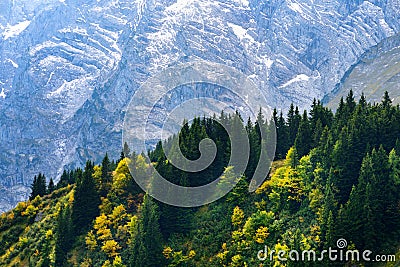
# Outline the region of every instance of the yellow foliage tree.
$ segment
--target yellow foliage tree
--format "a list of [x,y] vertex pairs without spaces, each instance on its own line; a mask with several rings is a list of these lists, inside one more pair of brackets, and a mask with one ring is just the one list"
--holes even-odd
[[268,230],[268,228],[264,226],[261,226],[256,230],[255,241],[260,244],[264,243],[266,239],[269,235]]
[[94,231],[90,231],[87,235],[85,239],[85,242],[88,249],[92,251],[95,251],[98,245],[97,242],[96,238],[93,232]]
[[171,247],[165,247],[163,251],[163,254],[166,259],[170,261],[169,262],[168,267],[186,266],[188,264],[184,264],[186,263],[194,257],[195,257],[196,254],[194,250],[190,250],[188,254],[189,255],[183,255],[183,251],[179,251],[175,252]]
[[101,247],[102,251],[106,253],[108,257],[114,257],[118,255],[118,251],[122,248],[121,247],[115,240],[108,240],[103,242],[103,246]]
[[101,240],[111,240],[112,238],[112,234],[110,229],[108,228],[99,228],[101,229],[97,230],[98,239]]
[[232,225],[235,227],[239,227],[243,222],[244,217],[244,213],[237,205],[234,209],[233,214],[231,218],[232,222]]
[[98,230],[101,229],[109,227],[111,225],[111,221],[108,219],[107,215],[103,214],[102,214],[95,219],[94,229]]
[[114,191],[122,191],[126,189],[127,188],[129,183],[132,178],[130,174],[130,171],[128,167],[131,162],[132,161],[128,158],[124,158],[119,162],[117,167],[114,173],[113,174],[113,183],[112,187]]
[[127,218],[126,210],[124,206],[122,205],[118,205],[120,206],[115,207],[112,212],[108,217],[109,217],[109,220],[112,224],[114,228],[117,228],[120,222],[121,222]]
[[28,216],[28,217],[36,215],[38,208],[36,208],[36,207],[32,205],[28,205],[24,212],[21,213],[22,216]]

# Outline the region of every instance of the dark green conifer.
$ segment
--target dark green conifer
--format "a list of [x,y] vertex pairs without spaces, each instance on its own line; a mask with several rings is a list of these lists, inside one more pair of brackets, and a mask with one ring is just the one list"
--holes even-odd
[[312,143],[312,135],[308,118],[307,113],[305,110],[301,121],[299,127],[297,135],[295,141],[295,145],[298,155],[300,158],[305,155],[310,151]]
[[94,218],[99,215],[99,210],[100,198],[98,192],[96,191],[96,187],[94,179],[92,175],[93,173],[93,165],[91,161],[87,161],[84,172],[78,177],[75,190],[74,197],[72,212],[72,219],[76,232],[80,233],[87,228]]
[[54,191],[56,187],[55,186],[54,182],[52,178],[51,177],[48,185],[47,192],[49,194],[50,194]]
[[162,248],[163,240],[160,230],[159,221],[159,216],[157,204],[147,195],[145,195],[140,211],[139,219],[135,227],[131,247],[130,267],[141,267],[145,266],[150,267],[156,267],[163,266],[164,259],[162,255],[163,247]]

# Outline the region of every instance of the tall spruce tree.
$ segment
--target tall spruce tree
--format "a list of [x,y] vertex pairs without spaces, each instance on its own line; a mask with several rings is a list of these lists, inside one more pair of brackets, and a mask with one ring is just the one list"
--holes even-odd
[[382,146],[377,150],[374,150],[364,158],[360,172],[359,183],[353,189],[348,202],[342,211],[343,215],[339,223],[340,228],[347,233],[347,238],[353,241],[359,249],[373,249],[380,253],[384,244],[398,234],[397,226],[399,222],[400,215],[397,207],[398,199],[396,184],[391,173],[388,157]]
[[51,177],[48,185],[47,192],[49,194],[50,194],[54,191],[56,187],[55,186],[54,182],[52,178]]
[[99,210],[100,198],[98,192],[96,191],[96,187],[94,179],[92,175],[93,173],[93,163],[87,160],[84,172],[78,177],[75,190],[74,197],[72,212],[72,218],[76,232],[80,233],[86,229],[95,217],[99,215]]
[[71,218],[71,210],[69,206],[65,207],[62,203],[57,220],[56,230],[55,235],[56,235],[55,250],[55,265],[60,267],[69,266],[68,262],[67,264],[68,253],[72,247],[75,235],[74,236],[73,226]]
[[290,106],[287,117],[288,133],[288,147],[290,147],[294,145],[295,140],[299,126],[301,120],[301,116],[299,112],[298,107],[294,107],[293,102]]
[[337,198],[340,204],[345,204],[348,200],[351,191],[353,186],[357,183],[358,174],[360,167],[357,163],[358,159],[354,157],[354,153],[353,140],[347,126],[344,126],[334,146],[334,148],[330,157],[332,166],[331,174],[334,178],[332,180],[337,189],[338,189]]
[[99,192],[101,196],[105,197],[109,191],[111,187],[112,181],[112,164],[108,156],[108,153],[106,153],[106,154],[102,161],[101,167],[101,171],[102,171],[100,184],[99,188],[100,188]]
[[300,158],[305,155],[309,152],[312,144],[312,136],[311,132],[310,125],[306,111],[304,111],[302,119],[300,123],[299,127],[295,141],[295,145],[298,155]]
[[276,131],[277,135],[276,154],[276,158],[279,159],[284,159],[289,148],[290,147],[289,142],[289,132],[282,112],[280,112],[280,117],[276,120],[275,124],[277,129]]
[[122,152],[125,158],[126,157],[131,158],[131,152],[129,146],[125,141],[124,143],[123,150]]
[[390,98],[388,91],[385,91],[382,101],[382,106],[387,109],[391,107],[392,101]]
[[141,267],[145,266],[150,267],[156,267],[163,266],[164,262],[162,254],[163,246],[162,247],[163,241],[159,224],[159,216],[157,204],[147,195],[145,195],[143,203],[140,210],[139,219],[135,226],[131,247],[130,264],[131,267]]
[[356,104],[353,92],[354,91],[350,90],[346,98],[346,106],[347,112],[350,116],[354,110],[356,106]]
[[64,187],[68,185],[69,178],[69,174],[68,174],[67,170],[64,169],[64,170],[62,174],[58,183],[57,184],[57,189]]
[[31,194],[29,198],[31,200],[32,200],[37,196],[42,196],[46,195],[47,192],[46,187],[46,180],[45,176],[41,173],[39,173],[39,175],[34,177],[34,180],[31,186]]

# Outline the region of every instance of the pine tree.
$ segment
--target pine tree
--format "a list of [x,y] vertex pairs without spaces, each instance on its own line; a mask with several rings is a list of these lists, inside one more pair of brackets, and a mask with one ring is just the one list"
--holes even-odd
[[309,112],[310,116],[310,121],[314,121],[315,120],[316,122],[317,118],[317,116],[318,110],[317,112],[318,105],[317,101],[314,97],[311,107],[311,108]]
[[300,114],[297,105],[295,108],[293,104],[293,102],[290,106],[287,117],[288,133],[288,147],[293,146],[294,144],[297,133],[301,119],[301,115]]
[[349,202],[345,206],[340,223],[341,229],[347,229],[347,237],[354,242],[359,249],[365,249],[372,248],[376,251],[380,251],[384,243],[394,237],[398,237],[399,232],[397,229],[400,215],[396,206],[398,202],[398,195],[396,187],[396,183],[392,178],[388,157],[382,146],[378,150],[374,150],[364,158],[362,165],[358,184],[353,190],[350,196]]
[[334,244],[335,240],[335,233],[334,231],[335,219],[337,215],[337,204],[335,200],[335,190],[334,185],[332,181],[332,177],[329,177],[326,183],[324,193],[324,199],[322,207],[321,216],[322,221],[321,228],[322,236],[325,237],[324,242],[326,248]]
[[51,254],[52,247],[49,240],[46,240],[43,245],[43,250],[42,248],[43,253],[43,257],[42,261],[41,261],[39,266],[42,267],[49,267],[53,266],[51,264],[50,254]]
[[248,120],[246,127],[246,131],[249,138],[250,148],[250,155],[248,164],[246,169],[245,176],[248,177],[253,177],[253,175],[256,169],[259,160],[261,149],[261,130],[265,136],[266,132],[266,127],[263,122],[262,120],[264,115],[260,114],[259,114],[256,122],[254,126],[253,126],[250,117]]
[[295,145],[298,155],[300,158],[308,153],[310,150],[312,142],[312,136],[309,122],[308,118],[307,113],[305,110],[298,130],[298,132],[295,141]]
[[346,108],[343,97],[341,97],[334,119],[332,136],[333,135],[334,137],[338,136],[341,131],[343,127],[347,122],[348,118]]
[[314,127],[310,126],[310,127],[312,134],[312,146],[310,147],[317,147],[319,145],[320,139],[324,129],[321,120],[318,119]]
[[68,185],[69,184],[71,185],[76,183],[79,177],[81,177],[83,172],[81,168],[77,168],[77,169],[69,171]]
[[392,180],[397,186],[400,185],[400,158],[398,155],[397,149],[400,149],[400,148],[393,148],[389,154],[389,164],[391,171],[391,178]]
[[358,152],[354,145],[354,138],[352,133],[346,125],[342,130],[337,139],[330,157],[332,169],[330,170],[331,174],[334,178],[332,180],[337,188],[338,189],[337,198],[340,204],[345,204],[348,200],[353,185],[357,184],[358,175],[360,168],[360,164],[362,159],[357,158]]
[[64,187],[68,185],[69,177],[69,176],[68,172],[64,169],[64,170],[58,183],[57,184],[57,189]]
[[[276,121],[275,120],[277,138],[276,151],[276,159],[284,159],[288,149],[289,149],[289,135],[288,128],[287,126],[282,112],[281,111],[279,118],[275,119],[275,115],[274,118]],[[275,111],[276,113],[276,108]]]
[[367,105],[367,102],[365,96],[363,91],[359,101],[359,105],[364,109]]
[[163,246],[162,247],[163,241],[160,230],[158,208],[155,202],[146,194],[140,211],[139,220],[135,226],[131,247],[130,266],[135,267],[143,267],[141,266],[154,267],[163,266],[164,261],[162,256]]
[[350,90],[346,98],[346,104],[347,112],[349,115],[352,114],[356,106],[356,101],[355,103],[354,95],[352,90]]
[[[125,141],[124,144],[122,151],[121,151],[119,160],[116,162],[116,166],[118,166],[119,162],[120,162],[124,159],[127,158],[131,159],[133,158],[131,157],[135,155],[131,155],[130,149],[127,143]],[[148,155],[150,155],[150,151],[149,150]]]
[[87,161],[84,173],[79,176],[77,181],[74,195],[74,199],[72,211],[72,218],[76,232],[80,233],[87,228],[87,227],[92,221],[99,213],[100,198],[98,194],[93,176],[93,164],[89,161]]
[[397,138],[395,144],[394,149],[397,155],[400,155],[400,140],[398,139]]
[[46,187],[46,180],[45,176],[40,173],[39,174],[39,175],[34,177],[34,180],[31,186],[31,194],[29,198],[29,200],[33,200],[36,196],[42,196],[46,195],[47,192]]
[[122,153],[124,154],[124,158],[125,157],[131,158],[131,152],[129,147],[127,143],[125,142],[124,141],[124,145]]
[[67,258],[68,253],[72,246],[74,239],[73,227],[71,219],[71,211],[69,207],[64,207],[64,204],[62,204],[59,213],[57,221],[56,231],[55,254],[55,266],[63,267],[64,266],[69,266],[67,263]]
[[385,91],[384,96],[382,100],[382,106],[386,109],[391,107],[392,101],[390,98],[388,91]]
[[34,179],[31,185],[31,194],[29,198],[29,200],[33,200],[38,194],[38,188],[37,190],[38,184],[38,179],[36,175],[35,174]]
[[48,185],[47,192],[49,194],[50,194],[54,191],[56,187],[55,186],[54,182],[52,178],[51,177]]
[[101,171],[102,171],[99,189],[100,196],[105,197],[111,188],[112,182],[112,164],[109,159],[108,154],[107,152],[106,154],[102,161],[101,167]]
[[324,107],[323,106],[320,101],[317,101],[314,99],[310,112],[309,111],[310,116],[309,121],[312,134],[313,138],[313,142],[311,147],[314,147],[318,145],[319,141],[321,135],[323,130],[326,126],[331,127],[332,122],[333,118],[333,114],[332,111]]

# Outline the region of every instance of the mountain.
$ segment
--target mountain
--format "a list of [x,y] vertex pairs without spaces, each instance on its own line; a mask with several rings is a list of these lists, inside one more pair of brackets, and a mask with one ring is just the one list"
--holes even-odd
[[[298,124],[293,118],[281,121],[277,137],[279,143],[288,149],[273,162],[270,172],[260,187],[254,193],[248,190],[262,150],[259,132],[269,134],[269,123],[261,120],[241,123],[239,114],[221,114],[221,120],[227,121],[227,128],[231,130],[245,124],[251,146],[248,167],[244,173],[238,172],[238,165],[228,165],[232,141],[221,125],[208,118],[195,118],[192,124],[181,127],[179,134],[167,141],[166,146],[174,146],[172,153],[177,153],[174,143],[179,138],[183,154],[189,158],[199,157],[198,143],[205,138],[210,138],[218,144],[219,154],[210,167],[200,172],[187,172],[176,168],[159,145],[149,153],[150,162],[141,154],[127,152],[115,163],[106,155],[99,166],[87,161],[83,170],[79,168],[64,173],[56,186],[46,186],[42,175],[35,178],[34,189],[29,201],[18,203],[15,208],[0,215],[0,266],[7,267],[25,266],[50,267],[76,266],[109,267],[154,267],[285,266],[395,266],[400,254],[400,152],[400,140],[397,134],[400,130],[400,107],[391,104],[389,96],[386,92],[381,102],[375,105],[362,100],[356,102],[352,94],[348,95],[335,114],[317,101]],[[207,193],[207,189],[202,188],[202,194],[180,194],[178,206],[172,206],[143,192],[136,182],[140,179],[155,197],[159,185],[154,170],[171,182],[192,187],[207,183],[218,176],[214,193],[218,193],[228,184],[236,184],[232,190],[214,202],[197,207],[185,208],[183,203],[198,198]],[[163,190],[164,197],[177,195],[175,190]],[[287,132],[294,131],[295,140],[288,140]]]
[[[99,162],[100,151],[106,150],[115,157],[121,149],[121,130],[126,107],[135,91],[151,75],[174,64],[200,58],[234,67],[250,77],[261,89],[271,106],[285,109],[293,101],[302,108],[309,105],[313,98],[321,98],[329,93],[366,51],[399,32],[400,22],[397,15],[400,11],[397,1],[306,0],[301,2],[286,0],[261,1],[255,0],[190,0],[136,0],[95,0],[23,1],[18,4],[10,0],[0,3],[0,85],[0,211],[7,210],[27,197],[33,176],[41,170],[48,177],[59,177],[64,167],[71,168],[82,165],[89,158]],[[180,98],[176,96],[171,102],[179,104]]]
[[385,39],[370,49],[360,57],[360,59],[347,71],[342,80],[335,88],[332,92],[324,97],[324,102],[328,103],[328,106],[333,107],[337,106],[341,98],[346,96],[350,90],[353,90],[354,95],[358,98],[363,93],[370,102],[379,102],[381,97],[385,91],[389,91],[392,98],[393,103],[400,104],[400,36],[395,34],[395,36]]

